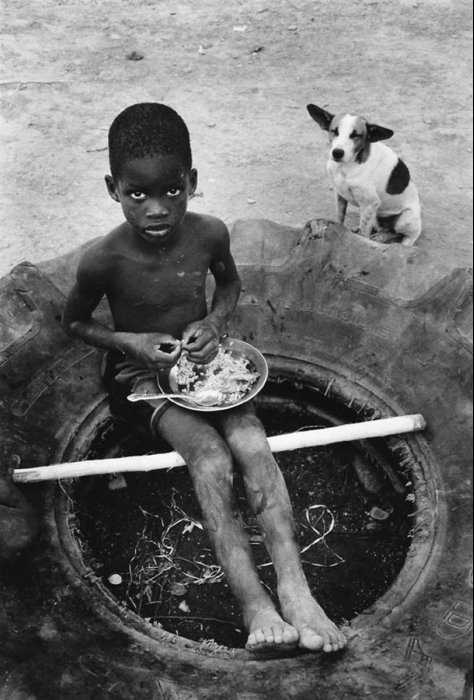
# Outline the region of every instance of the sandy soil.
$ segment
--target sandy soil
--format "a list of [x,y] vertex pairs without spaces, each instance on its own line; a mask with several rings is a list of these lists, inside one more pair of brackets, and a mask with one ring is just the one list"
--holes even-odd
[[[314,217],[333,217],[333,201],[325,173],[326,139],[307,115],[305,105],[311,101],[335,111],[351,109],[396,130],[391,145],[407,160],[424,204],[424,232],[417,245],[456,266],[467,264],[471,253],[472,152],[471,127],[471,0],[277,0],[239,0],[228,4],[213,0],[170,2],[154,0],[3,0],[3,57],[0,78],[2,149],[0,275],[25,258],[35,263],[53,257],[107,231],[122,219],[120,209],[107,196],[102,176],[108,171],[106,144],[107,128],[116,114],[134,101],[164,101],[179,110],[190,126],[200,183],[192,208],[219,216],[229,223],[241,217],[262,217],[297,226]],[[357,222],[353,212],[348,223]]]

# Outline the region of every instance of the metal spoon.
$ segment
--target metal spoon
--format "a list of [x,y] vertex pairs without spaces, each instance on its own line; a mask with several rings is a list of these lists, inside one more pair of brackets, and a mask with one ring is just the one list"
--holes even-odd
[[153,394],[132,393],[126,397],[129,401],[134,402],[144,400],[164,399],[171,398],[177,398],[187,400],[197,405],[208,406],[212,406],[217,405],[224,400],[225,396],[222,392],[215,390],[207,390],[195,394],[191,396],[183,394],[174,394],[176,393],[166,394],[159,393]]

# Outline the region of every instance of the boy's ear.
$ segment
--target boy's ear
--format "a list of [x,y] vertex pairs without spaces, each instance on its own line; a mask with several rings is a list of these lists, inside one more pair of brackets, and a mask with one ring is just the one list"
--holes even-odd
[[198,174],[197,169],[193,168],[190,170],[189,177],[189,181],[190,185],[189,196],[190,196],[194,195],[197,187],[198,179]]
[[394,134],[393,130],[384,127],[376,124],[372,124],[367,124],[368,141],[373,142],[384,140],[391,138]]
[[321,108],[312,104],[307,105],[307,109],[310,115],[313,119],[323,130],[328,131],[330,124],[334,117],[334,115]]
[[111,175],[106,175],[105,177],[105,181],[107,188],[109,194],[112,199],[117,202],[120,202],[119,196],[118,196],[114,179]]

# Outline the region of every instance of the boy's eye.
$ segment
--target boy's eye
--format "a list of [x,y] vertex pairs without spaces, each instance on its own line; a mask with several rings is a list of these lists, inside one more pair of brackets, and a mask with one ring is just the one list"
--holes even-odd
[[172,198],[180,195],[182,191],[182,189],[177,187],[172,187],[174,188],[170,188],[167,192],[167,196]]
[[131,192],[130,195],[131,198],[136,201],[140,201],[144,200],[146,196],[143,192],[139,191],[134,191],[136,192]]

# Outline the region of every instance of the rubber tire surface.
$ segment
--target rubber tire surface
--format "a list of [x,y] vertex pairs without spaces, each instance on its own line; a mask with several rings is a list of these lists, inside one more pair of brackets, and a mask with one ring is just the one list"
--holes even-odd
[[[56,485],[22,487],[42,513],[42,540],[18,562],[3,565],[0,580],[0,697],[7,700],[33,698],[215,700],[311,699],[342,700],[350,698],[456,700],[472,697],[472,675],[469,671],[472,622],[472,566],[470,556],[470,438],[472,425],[471,366],[472,273],[469,269],[445,270],[415,249],[376,246],[327,221],[312,221],[303,229],[283,227],[268,221],[246,220],[235,223],[231,236],[244,287],[232,332],[257,345],[275,370],[291,366],[301,377],[317,368],[326,396],[348,387],[380,398],[385,413],[422,413],[429,424],[425,435],[406,440],[425,455],[427,465],[418,485],[430,498],[420,501],[416,524],[424,562],[411,583],[402,582],[405,593],[402,600],[393,595],[352,621],[356,635],[345,652],[331,657],[303,654],[281,659],[257,660],[243,651],[212,654],[155,629],[149,631],[133,615],[107,600],[92,577],[78,575],[63,553],[54,518]],[[97,352],[65,336],[59,323],[64,297],[73,281],[80,250],[40,265],[22,263],[0,282],[1,306],[0,315],[1,453],[6,460],[20,458],[23,468],[57,462],[90,413],[104,400],[99,378]],[[410,572],[416,570],[419,552],[413,554]],[[107,308],[101,304],[98,315],[107,321]]]

